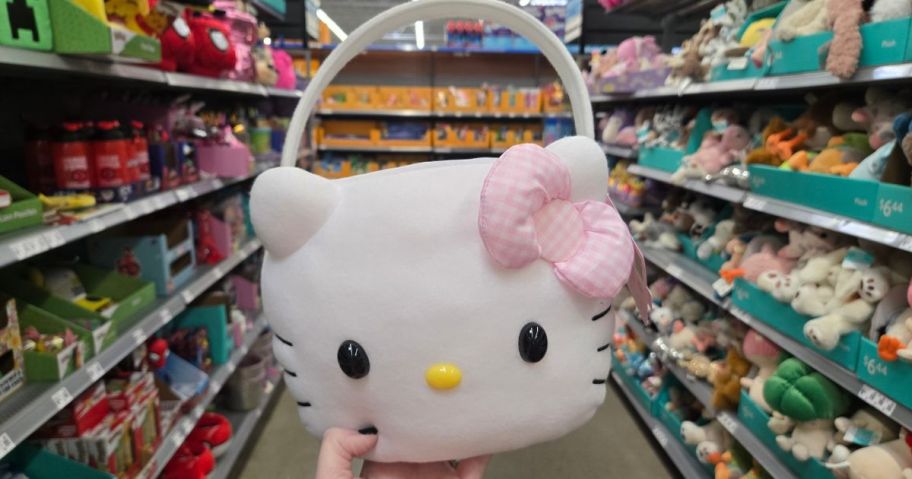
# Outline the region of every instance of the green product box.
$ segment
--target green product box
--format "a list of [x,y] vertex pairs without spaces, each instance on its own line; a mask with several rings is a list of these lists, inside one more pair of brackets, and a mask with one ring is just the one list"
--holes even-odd
[[0,44],[13,47],[40,50],[51,50],[53,45],[51,24],[48,9],[47,0],[0,0]]
[[17,298],[20,303],[29,304],[69,323],[74,332],[81,336],[81,333],[86,332],[91,336],[91,340],[87,341],[86,357],[91,358],[114,342],[117,336],[116,331],[111,321],[65,300],[52,296],[47,292],[13,275],[5,275],[0,281],[5,292]]
[[83,365],[87,358],[87,344],[91,343],[93,339],[91,331],[72,324],[34,306],[22,303],[19,307],[20,326],[24,328],[34,327],[41,333],[48,333],[62,334],[68,329],[80,339],[57,353],[40,352],[32,350],[24,352],[26,380],[30,382],[54,382],[62,379]]
[[103,21],[70,0],[48,0],[54,39],[54,50],[59,53],[72,54],[84,54],[108,56],[114,56],[122,60],[157,62],[161,60],[161,45],[157,39],[130,31]]
[[872,223],[897,231],[912,234],[912,188],[888,183],[880,183],[878,192],[876,206]]
[[859,345],[862,335],[856,331],[842,337],[836,348],[830,351],[825,351],[815,347],[811,341],[807,339],[803,333],[803,326],[810,318],[793,310],[789,304],[779,302],[770,295],[753,284],[739,277],[735,282],[732,294],[732,302],[739,308],[752,315],[755,319],[764,323],[845,368],[851,371],[855,370],[859,355]]
[[[862,49],[859,59],[859,67],[875,66],[905,62],[912,53],[912,35],[910,35],[910,17],[862,25],[860,31],[862,38]],[[828,45],[833,40],[833,33],[828,31],[795,38],[789,42],[774,40],[770,41],[769,46],[772,56],[772,63],[769,70],[771,76],[809,72],[822,70],[825,63]],[[815,58],[819,61],[808,61]]]
[[629,375],[623,365],[619,364],[614,369],[620,377],[634,397],[642,406],[645,410],[651,414],[653,413],[653,400],[646,391],[642,387],[637,379]]
[[861,338],[858,361],[856,371],[857,375],[860,380],[885,394],[897,402],[907,407],[912,407],[912,394],[909,394],[909,386],[912,382],[912,363],[899,359],[891,362],[883,360],[878,353],[878,345],[867,338]]
[[59,478],[76,479],[116,479],[114,475],[98,470],[86,465],[76,462],[29,444],[25,444],[16,448],[3,460],[12,464],[31,479],[55,479]]
[[284,16],[286,13],[286,0],[259,0],[258,5],[272,10],[280,16]]
[[0,176],[0,190],[5,190],[11,195],[12,203],[10,206],[0,209],[0,233],[2,233],[42,223],[43,215],[43,208],[39,199],[35,195],[2,176]]
[[874,219],[880,183],[876,182],[815,173],[789,171],[764,165],[749,165],[751,191],[759,194],[864,221],[870,222]]
[[111,298],[118,306],[110,318],[117,328],[121,328],[127,319],[133,317],[138,313],[152,304],[156,297],[155,288],[153,283],[112,271],[81,264],[77,264],[72,267],[81,280],[87,291],[94,295]]
[[209,353],[212,359],[212,365],[218,365],[225,364],[229,359],[234,344],[229,333],[228,324],[228,308],[220,304],[213,305],[201,305],[190,307],[179,315],[175,320],[174,325],[178,328],[204,328],[207,332],[207,336],[209,344]]
[[685,155],[684,151],[669,148],[657,147],[650,147],[648,148],[642,148],[639,153],[638,163],[643,166],[672,173],[678,170]]
[[[731,61],[727,64],[714,66],[710,72],[710,81],[713,82],[754,78],[758,78],[764,76],[768,67],[764,65],[757,67],[748,57],[739,57],[735,61]],[[739,62],[747,61],[743,65]]]

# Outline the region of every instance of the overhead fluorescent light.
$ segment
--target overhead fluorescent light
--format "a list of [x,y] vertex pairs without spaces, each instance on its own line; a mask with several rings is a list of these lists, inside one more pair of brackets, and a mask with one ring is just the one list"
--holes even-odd
[[424,25],[424,21],[417,21],[415,24],[415,39],[416,45],[419,50],[424,49],[425,45]]
[[332,33],[338,37],[341,41],[345,41],[348,35],[346,33],[324,10],[318,8],[316,11],[316,15],[318,19],[325,23]]

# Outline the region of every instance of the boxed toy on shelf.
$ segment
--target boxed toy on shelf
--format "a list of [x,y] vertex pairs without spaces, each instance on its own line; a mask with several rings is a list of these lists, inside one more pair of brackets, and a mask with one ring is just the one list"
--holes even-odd
[[432,104],[432,88],[428,87],[414,86],[403,87],[391,86],[380,86],[377,90],[377,98],[375,108],[383,110],[400,110],[419,111],[430,112]]
[[78,327],[50,313],[28,304],[23,304],[18,307],[19,319],[24,341],[24,351],[25,377],[28,382],[48,382],[59,381],[74,371],[82,367],[90,356],[88,346],[93,340],[91,332],[83,328]]
[[323,101],[321,107],[327,110],[367,110],[377,108],[378,102],[378,90],[376,86],[340,85],[342,86],[330,86],[325,89],[322,94]]
[[491,147],[490,138],[490,133],[488,125],[480,123],[453,123],[437,122],[435,126],[435,133],[433,141],[435,147],[474,149],[488,149]]
[[437,112],[460,113],[470,113],[487,112],[489,108],[488,91],[486,88],[469,88],[463,87],[450,86],[446,87],[435,87],[433,91],[434,99],[433,110]]

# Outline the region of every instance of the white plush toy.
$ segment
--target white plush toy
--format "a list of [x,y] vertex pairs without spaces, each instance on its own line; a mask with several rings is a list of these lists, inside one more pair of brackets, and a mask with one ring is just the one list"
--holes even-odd
[[604,347],[614,332],[606,317],[611,301],[627,283],[643,316],[648,315],[650,300],[644,277],[644,262],[617,211],[606,200],[608,169],[601,147],[591,139],[570,136],[543,148],[531,144],[512,147],[499,158],[431,162],[331,181],[292,167],[274,168],[260,175],[252,189],[251,210],[254,226],[267,251],[261,274],[265,314],[276,334],[274,349],[305,426],[317,436],[332,426],[378,433],[378,443],[366,458],[384,462],[426,462],[465,458],[518,448],[563,436],[588,421],[603,401],[612,355]]
[[818,419],[813,421],[796,422],[789,433],[780,434],[776,436],[777,445],[785,451],[791,452],[794,457],[800,461],[805,461],[811,458],[822,459],[828,447],[832,442],[835,430],[831,419]]
[[734,233],[736,225],[734,220],[723,220],[717,223],[713,235],[701,243],[697,249],[697,255],[700,259],[707,260],[712,254],[716,254],[721,252],[729,241],[735,237]]
[[680,432],[683,442],[688,445],[696,446],[696,453],[699,460],[704,463],[709,463],[709,457],[715,453],[720,453],[729,449],[732,444],[732,440],[721,424],[715,419],[713,419],[704,426],[699,426],[695,423],[690,421],[683,421]]
[[906,18],[912,16],[912,0],[876,0],[870,10],[871,22],[879,22],[901,18]]
[[894,440],[898,437],[899,427],[892,421],[880,413],[868,408],[861,408],[850,417],[839,417],[834,420],[836,431],[830,455],[826,462],[831,463],[838,463],[846,460],[851,453],[850,446],[861,444],[871,445]]
[[890,272],[882,268],[867,268],[863,270],[845,270],[839,273],[834,295],[828,308],[828,313],[805,323],[803,330],[806,337],[816,346],[825,350],[834,350],[842,336],[853,331],[862,331],[873,314],[876,304],[890,291]]
[[912,479],[912,441],[907,435],[907,431],[902,430],[899,439],[859,449],[850,453],[844,458],[838,456],[829,458],[827,465],[839,479]]

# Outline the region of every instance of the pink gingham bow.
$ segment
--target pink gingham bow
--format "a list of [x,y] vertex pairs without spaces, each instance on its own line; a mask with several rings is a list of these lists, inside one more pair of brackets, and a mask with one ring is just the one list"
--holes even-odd
[[613,298],[627,282],[643,315],[648,310],[650,298],[645,283],[645,264],[622,219],[607,197],[605,202],[589,200],[571,203],[571,179],[569,169],[553,152],[533,144],[513,146],[494,162],[483,184],[479,214],[479,229],[484,245],[497,264],[507,268],[521,268],[538,259],[548,261],[561,282],[587,297],[605,299]]

